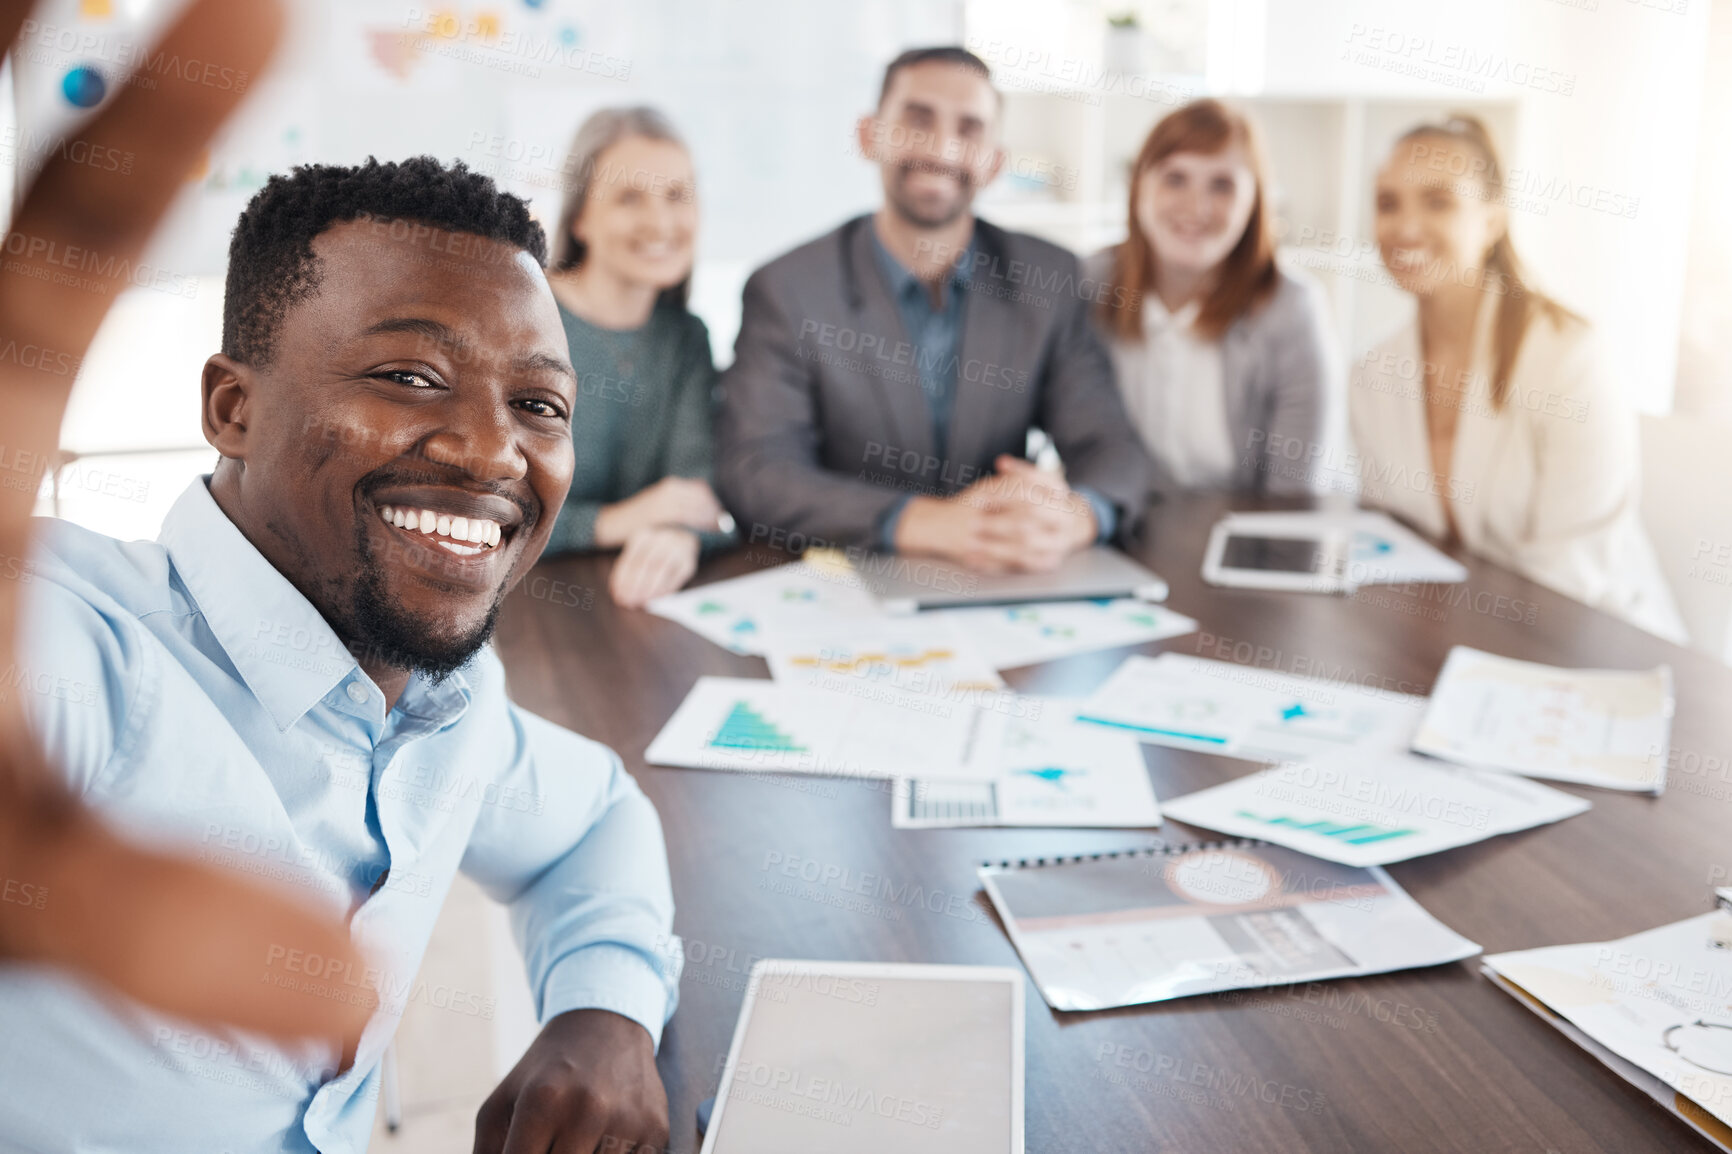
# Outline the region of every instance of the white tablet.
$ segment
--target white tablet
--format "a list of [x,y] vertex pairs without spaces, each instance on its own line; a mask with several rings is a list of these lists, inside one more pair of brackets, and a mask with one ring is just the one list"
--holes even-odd
[[1334,593],[1350,592],[1353,588],[1348,571],[1352,540],[1348,531],[1301,526],[1288,527],[1266,524],[1253,527],[1238,524],[1230,517],[1215,524],[1205,554],[1202,575],[1210,584],[1226,587]]
[[1021,970],[1002,967],[847,963],[764,959],[754,966],[700,1154],[885,1154],[1023,1154],[1024,988]]

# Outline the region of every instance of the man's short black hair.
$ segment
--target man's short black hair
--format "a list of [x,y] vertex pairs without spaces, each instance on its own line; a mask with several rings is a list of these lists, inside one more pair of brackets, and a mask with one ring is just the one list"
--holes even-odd
[[428,155],[395,162],[368,161],[361,166],[304,165],[287,175],[273,175],[242,212],[231,239],[225,288],[222,351],[243,364],[261,366],[270,363],[278,330],[289,308],[317,291],[320,272],[311,241],[333,225],[357,219],[415,222],[453,232],[472,234],[520,248],[545,265],[546,241],[542,227],[531,218],[526,200],[500,191],[492,180],[457,161],[448,167]]
[[882,108],[897,73],[904,69],[925,63],[938,62],[963,67],[977,74],[991,84],[991,71],[987,63],[974,53],[960,46],[936,46],[932,47],[910,49],[903,52],[890,62],[885,71],[881,87],[878,106]]

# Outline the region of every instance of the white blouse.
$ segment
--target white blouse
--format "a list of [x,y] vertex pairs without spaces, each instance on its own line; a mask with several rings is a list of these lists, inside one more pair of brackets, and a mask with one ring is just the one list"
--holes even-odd
[[1201,305],[1194,300],[1172,314],[1154,293],[1147,293],[1143,303],[1143,340],[1139,347],[1118,339],[1111,343],[1120,387],[1134,425],[1155,459],[1163,463],[1176,485],[1186,489],[1225,489],[1233,484],[1236,462],[1226,409],[1222,342],[1200,338],[1193,327]]

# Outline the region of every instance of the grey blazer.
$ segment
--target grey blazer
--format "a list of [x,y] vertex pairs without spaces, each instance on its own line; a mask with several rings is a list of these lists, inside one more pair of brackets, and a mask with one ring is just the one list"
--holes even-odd
[[[1231,490],[1249,494],[1288,494],[1313,492],[1326,487],[1330,457],[1325,442],[1341,409],[1341,369],[1329,329],[1329,309],[1320,287],[1308,276],[1278,267],[1275,291],[1259,307],[1238,318],[1223,335],[1223,388],[1228,426],[1237,458]],[[1138,387],[1144,379],[1141,343],[1106,337],[1121,389]],[[1084,263],[1085,275],[1104,284],[1110,274],[1112,248],[1091,255]],[[1156,490],[1169,491],[1178,488],[1166,463],[1156,458],[1153,465]]]
[[1069,483],[1090,486],[1116,506],[1121,534],[1135,527],[1149,492],[1149,461],[1113,383],[1111,362],[1087,318],[1090,289],[1073,254],[1049,243],[976,221],[974,262],[965,300],[948,449],[941,459],[933,443],[932,421],[898,311],[873,257],[870,217],[863,216],[768,263],[746,282],[735,360],[723,376],[716,475],[721,498],[734,514],[743,541],[874,545],[880,521],[902,494],[950,495],[991,472],[997,455],[1025,456],[1029,428],[1045,429],[1065,463]]

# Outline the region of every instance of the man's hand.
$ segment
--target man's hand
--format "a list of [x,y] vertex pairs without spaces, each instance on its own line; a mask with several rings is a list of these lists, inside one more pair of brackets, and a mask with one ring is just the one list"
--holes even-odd
[[[0,698],[0,877],[34,883],[40,907],[0,904],[0,957],[54,965],[97,980],[106,988],[186,1018],[291,1037],[320,1035],[355,1040],[369,1009],[305,992],[270,961],[298,949],[363,968],[343,925],[265,887],[181,859],[136,848],[113,834],[67,791],[31,736],[16,696]],[[208,83],[213,67],[156,75],[149,86],[121,85],[103,109],[55,149],[11,222],[7,251],[21,254],[0,270],[0,343],[57,354],[0,363],[0,413],[6,413],[8,449],[17,460],[52,460],[76,368],[159,222],[247,85]],[[256,79],[281,36],[282,10],[273,0],[193,0],[154,48],[166,59],[218,62],[223,76]],[[33,486],[0,487],[0,556],[14,563],[29,555]],[[0,579],[0,656],[13,661],[25,583]],[[32,7],[28,0],[0,0],[0,45],[12,45]],[[93,255],[86,278],[59,277],[48,254],[74,252]],[[72,161],[86,153],[137,158],[127,172]]]
[[594,534],[596,545],[603,548],[621,547],[640,531],[657,526],[683,526],[699,532],[712,532],[718,529],[723,509],[710,485],[706,481],[669,475],[627,499],[603,507],[596,520]]
[[665,1150],[669,1137],[668,1104],[655,1063],[654,1045],[647,1030],[631,1020],[603,1009],[572,1010],[550,1020],[519,1062],[482,1106],[477,1116],[474,1154],[592,1154],[599,1149],[614,1154]]
[[614,565],[609,582],[610,593],[617,604],[624,608],[639,609],[653,599],[680,589],[696,570],[700,550],[697,535],[684,528],[658,526],[639,530],[628,539]]
[[1100,532],[1092,509],[1087,500],[1069,488],[1061,475],[1043,470],[1026,461],[1002,455],[996,463],[998,471],[948,499],[916,498],[906,505],[897,526],[895,542],[898,552],[939,556],[980,573],[1043,572],[1056,568],[1068,555],[1092,543]]

